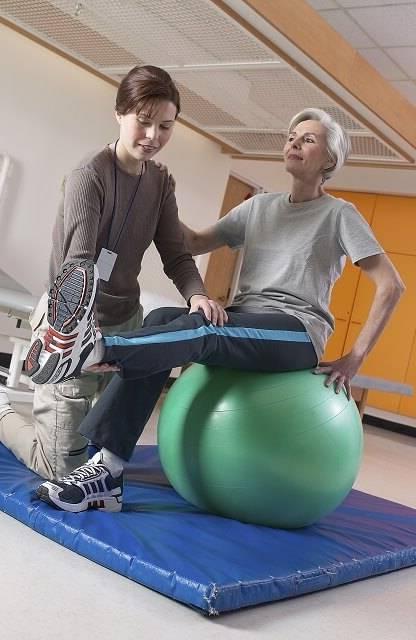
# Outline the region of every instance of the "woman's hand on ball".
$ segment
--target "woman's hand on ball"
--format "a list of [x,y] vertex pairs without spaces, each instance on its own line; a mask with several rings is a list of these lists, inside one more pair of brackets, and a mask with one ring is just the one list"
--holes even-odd
[[222,306],[214,300],[209,299],[207,296],[201,295],[195,295],[190,298],[190,313],[202,311],[208,320],[214,325],[223,326],[228,320],[228,315]]
[[313,373],[328,375],[324,385],[328,387],[334,384],[335,392],[338,393],[345,387],[348,399],[351,400],[351,380],[357,373],[362,363],[362,359],[351,352],[334,361],[326,362],[320,362]]

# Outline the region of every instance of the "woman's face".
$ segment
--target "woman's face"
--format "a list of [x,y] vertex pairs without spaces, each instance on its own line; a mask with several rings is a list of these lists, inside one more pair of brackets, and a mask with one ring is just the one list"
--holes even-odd
[[320,122],[312,120],[308,120],[300,123],[289,133],[287,141],[284,147],[284,158],[286,170],[295,178],[309,182],[316,180],[321,178],[324,170],[332,166],[334,163],[330,158],[327,148],[326,129]]
[[146,160],[150,159],[167,144],[172,134],[176,118],[177,112],[176,106],[171,101],[161,101],[151,114],[145,107],[138,115],[136,112],[131,112],[125,115],[115,114],[120,126],[120,136],[117,150],[121,158],[128,162],[132,162]]

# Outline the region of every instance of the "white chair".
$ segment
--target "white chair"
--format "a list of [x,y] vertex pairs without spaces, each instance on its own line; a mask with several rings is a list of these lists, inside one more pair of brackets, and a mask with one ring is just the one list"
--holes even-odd
[[[30,345],[30,339],[17,335],[8,337],[13,344],[11,361],[8,369],[2,369],[5,377],[8,396],[12,401],[21,402],[31,402],[33,394],[33,384],[27,376],[22,373],[23,366],[27,351]],[[27,293],[0,287],[0,312],[16,320],[16,329],[20,329],[23,321],[28,328],[27,321],[37,302],[36,298]]]

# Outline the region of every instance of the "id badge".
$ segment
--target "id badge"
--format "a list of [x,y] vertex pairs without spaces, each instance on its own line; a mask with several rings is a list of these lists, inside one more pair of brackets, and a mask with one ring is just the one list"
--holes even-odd
[[104,281],[108,281],[110,279],[118,254],[109,250],[105,248],[102,248],[96,264],[99,274],[100,279]]

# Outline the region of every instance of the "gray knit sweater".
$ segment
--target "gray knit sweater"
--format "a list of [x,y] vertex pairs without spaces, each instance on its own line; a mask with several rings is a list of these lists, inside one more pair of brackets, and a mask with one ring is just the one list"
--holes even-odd
[[103,247],[115,251],[118,256],[109,282],[100,281],[97,303],[97,314],[99,323],[102,327],[127,321],[137,311],[140,301],[140,289],[137,279],[140,272],[144,253],[153,240],[162,259],[164,271],[187,301],[193,294],[206,294],[205,289],[192,257],[185,248],[172,181],[167,171],[162,171],[151,161],[146,162],[143,174],[129,214],[120,237],[116,242],[130,202],[138,182],[138,176],[132,176],[117,166],[117,192],[112,226],[111,222],[115,193],[113,151],[108,145],[82,164],[69,175],[64,184],[63,196],[53,231],[53,248],[51,256],[49,276],[52,283],[63,263],[73,258],[84,258],[97,259]]

